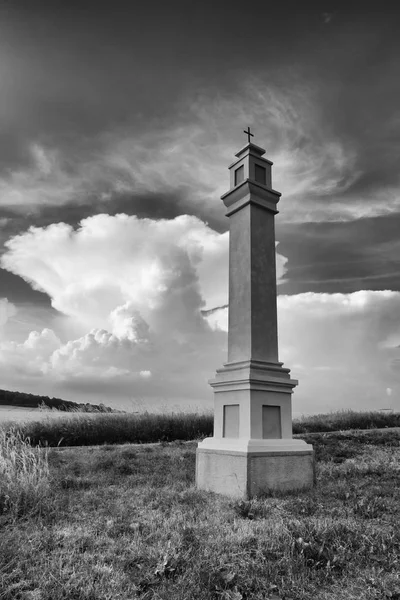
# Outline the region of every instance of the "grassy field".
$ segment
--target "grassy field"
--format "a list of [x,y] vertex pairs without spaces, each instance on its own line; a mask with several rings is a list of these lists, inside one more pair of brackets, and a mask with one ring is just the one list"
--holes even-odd
[[[213,435],[213,412],[204,413],[152,413],[146,412],[138,414],[132,413],[86,413],[72,412],[61,419],[48,418],[45,411],[38,420],[9,424],[0,424],[0,430],[15,429],[24,437],[29,437],[33,445],[39,444],[53,446],[86,446],[103,444],[148,443],[163,441],[187,441]],[[396,427],[400,427],[400,413],[338,411],[338,412],[307,417],[293,421],[293,433],[298,434],[356,429],[366,429]]]
[[317,461],[317,484],[313,492],[260,498],[247,502],[233,500],[195,490],[194,483],[196,442],[166,442],[149,446],[105,445],[96,447],[36,449],[23,441],[16,431],[0,434],[0,600],[201,600],[264,600],[268,599],[303,600],[356,600],[400,599],[400,432],[380,430],[365,432],[317,433],[300,436],[314,445]]

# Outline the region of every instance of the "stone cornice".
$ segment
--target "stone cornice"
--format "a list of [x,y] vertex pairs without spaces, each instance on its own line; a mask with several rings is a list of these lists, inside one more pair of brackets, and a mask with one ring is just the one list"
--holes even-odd
[[250,204],[255,204],[266,210],[275,214],[279,212],[276,207],[281,195],[280,193],[265,186],[247,179],[245,181],[228,192],[224,194],[221,198],[227,208],[226,216],[230,216],[247,205]]

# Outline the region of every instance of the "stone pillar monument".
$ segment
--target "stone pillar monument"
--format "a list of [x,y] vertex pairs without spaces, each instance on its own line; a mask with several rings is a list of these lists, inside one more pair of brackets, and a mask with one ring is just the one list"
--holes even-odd
[[230,165],[230,190],[222,196],[230,222],[228,362],[218,370],[214,379],[209,382],[214,390],[214,437],[207,438],[198,445],[196,461],[196,483],[198,488],[244,499],[268,492],[312,488],[314,479],[314,460],[312,446],[301,440],[292,440],[292,420],[291,393],[298,382],[290,378],[289,371],[278,358],[277,307],[274,218],[278,211],[276,207],[281,194],[271,188],[271,162],[263,157],[266,151],[251,142],[248,129],[249,143],[236,154],[237,160]]

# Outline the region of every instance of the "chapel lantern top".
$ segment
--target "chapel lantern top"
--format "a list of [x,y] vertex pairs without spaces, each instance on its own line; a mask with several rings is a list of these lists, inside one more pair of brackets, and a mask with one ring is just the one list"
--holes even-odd
[[236,154],[237,160],[229,166],[230,174],[230,188],[232,189],[248,181],[264,186],[270,189],[272,184],[271,179],[271,167],[273,163],[267,159],[262,158],[265,153],[264,149],[252,143],[249,138],[254,137],[249,128],[243,132],[248,136],[248,143]]

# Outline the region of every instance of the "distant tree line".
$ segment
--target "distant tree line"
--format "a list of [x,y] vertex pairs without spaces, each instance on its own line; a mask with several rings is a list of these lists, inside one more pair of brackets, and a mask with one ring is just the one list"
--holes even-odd
[[61,411],[70,412],[74,411],[85,412],[105,412],[109,413],[114,412],[122,412],[106,406],[102,403],[98,405],[87,403],[78,403],[57,398],[26,393],[14,391],[0,390],[0,405],[7,405],[36,408],[40,406],[50,408],[54,408]]

